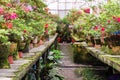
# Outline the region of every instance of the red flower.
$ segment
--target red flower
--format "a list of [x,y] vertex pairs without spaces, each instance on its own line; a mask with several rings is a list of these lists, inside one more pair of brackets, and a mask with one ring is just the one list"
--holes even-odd
[[116,16],[111,17],[115,20],[116,18]]
[[106,22],[110,23],[112,21],[109,20]]
[[4,15],[4,19],[6,20],[10,20],[10,15],[11,14],[7,13],[5,14]]
[[45,24],[45,28],[48,28],[49,26],[49,24]]
[[26,33],[28,31],[24,29],[23,32]]
[[57,39],[58,42],[61,42],[61,38],[59,36]]
[[94,29],[95,30],[97,31],[98,30],[98,26],[95,26]]
[[120,22],[120,17],[116,18],[116,20],[119,24]]
[[8,29],[12,29],[13,25],[12,23],[6,23],[6,25]]
[[104,32],[105,30],[105,28],[103,26],[101,29],[101,32]]
[[72,42],[74,43],[75,41],[76,40],[72,38]]
[[88,9],[84,9],[85,14],[86,13],[90,13],[90,8],[86,8]]
[[45,30],[45,34],[48,34],[48,30]]

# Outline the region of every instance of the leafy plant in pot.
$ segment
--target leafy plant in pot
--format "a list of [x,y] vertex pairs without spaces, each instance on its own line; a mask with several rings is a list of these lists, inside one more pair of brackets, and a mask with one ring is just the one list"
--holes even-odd
[[19,59],[18,48],[18,44],[22,39],[21,40],[22,33],[16,29],[14,28],[15,29],[10,29],[9,32],[9,40],[12,44],[10,46],[10,52],[12,56],[13,54],[13,58],[16,59],[14,60]]
[[8,36],[6,35],[8,35],[8,31],[4,29],[0,29],[0,68],[10,68],[10,66],[8,60],[9,53],[10,45],[11,44],[8,40]]

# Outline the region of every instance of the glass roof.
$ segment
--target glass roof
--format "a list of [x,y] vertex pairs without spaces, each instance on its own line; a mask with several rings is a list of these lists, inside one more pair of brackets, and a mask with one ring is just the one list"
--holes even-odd
[[90,0],[92,1],[88,0],[44,0],[44,2],[48,5],[49,11],[50,12],[53,14],[58,14],[61,18],[65,16],[71,9],[76,8],[74,9],[86,8],[90,6],[96,6],[107,3],[107,0]]

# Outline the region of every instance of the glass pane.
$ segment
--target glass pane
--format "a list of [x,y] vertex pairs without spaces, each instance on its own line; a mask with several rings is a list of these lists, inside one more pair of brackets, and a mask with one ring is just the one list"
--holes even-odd
[[67,3],[66,5],[66,9],[72,9],[73,7],[73,3]]
[[58,0],[58,2],[66,2],[66,0]]
[[53,9],[58,9],[58,3],[56,2],[51,4],[50,5],[49,3],[48,8]]
[[59,9],[60,9],[64,10],[65,8],[65,3],[59,3]]

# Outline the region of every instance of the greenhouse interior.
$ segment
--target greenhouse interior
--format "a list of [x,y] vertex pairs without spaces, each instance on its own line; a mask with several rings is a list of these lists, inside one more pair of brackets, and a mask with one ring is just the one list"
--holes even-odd
[[120,0],[0,0],[0,80],[120,80],[120,29],[119,31],[120,25]]

